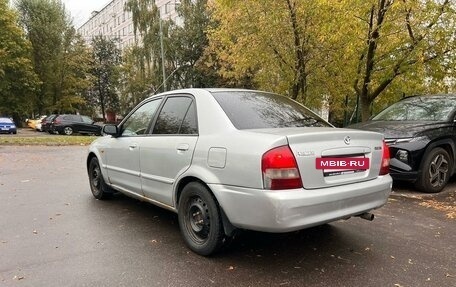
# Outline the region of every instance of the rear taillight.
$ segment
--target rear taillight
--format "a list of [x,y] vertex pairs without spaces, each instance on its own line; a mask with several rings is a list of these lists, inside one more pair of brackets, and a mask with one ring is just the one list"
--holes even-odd
[[382,156],[380,172],[380,175],[385,175],[389,173],[390,159],[390,154],[388,145],[383,140]]
[[262,162],[263,184],[265,189],[273,190],[288,189],[302,188],[302,182],[296,160],[289,146],[285,145],[270,150],[265,153],[262,158]]

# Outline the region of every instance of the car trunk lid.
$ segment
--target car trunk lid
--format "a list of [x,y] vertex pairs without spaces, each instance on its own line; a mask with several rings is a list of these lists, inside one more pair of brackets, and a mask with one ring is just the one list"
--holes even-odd
[[[377,133],[346,129],[322,128],[288,128],[284,129],[270,129],[256,130],[256,132],[273,134],[285,136],[294,155],[300,172],[303,186],[306,189],[311,189],[328,187],[370,180],[378,177],[380,170],[382,159],[383,136]],[[326,168],[322,167],[317,168],[317,163],[322,160],[327,163],[330,160],[337,163],[340,162],[354,161],[358,162],[349,168],[338,168],[330,167]],[[365,165],[361,167],[361,162],[368,162],[368,167]]]

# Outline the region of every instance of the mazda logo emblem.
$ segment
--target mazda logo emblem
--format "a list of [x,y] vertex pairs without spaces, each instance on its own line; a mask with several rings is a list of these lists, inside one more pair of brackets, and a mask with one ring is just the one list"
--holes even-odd
[[344,143],[347,145],[349,145],[351,140],[352,139],[348,136],[347,135],[344,139]]

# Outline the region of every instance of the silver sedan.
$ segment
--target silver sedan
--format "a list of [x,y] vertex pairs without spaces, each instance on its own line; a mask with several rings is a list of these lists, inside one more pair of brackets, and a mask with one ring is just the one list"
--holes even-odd
[[391,191],[392,180],[389,174],[389,152],[380,133],[336,128],[300,104],[286,97],[261,91],[230,89],[188,89],[169,92],[149,97],[132,110],[119,125],[105,125],[103,129],[105,136],[93,142],[88,151],[87,166],[91,190],[96,199],[105,199],[117,191],[178,213],[179,226],[185,242],[191,250],[202,255],[209,255],[217,251],[234,236],[237,230],[247,229],[268,232],[288,232],[355,216],[372,219],[371,211],[385,204]]

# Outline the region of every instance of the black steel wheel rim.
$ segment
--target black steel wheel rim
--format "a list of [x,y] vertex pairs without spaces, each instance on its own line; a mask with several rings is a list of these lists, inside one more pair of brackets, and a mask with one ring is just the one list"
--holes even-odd
[[91,175],[91,182],[92,186],[97,193],[99,192],[101,181],[100,176],[101,178],[101,173],[100,169],[98,165],[96,165],[92,168]]
[[185,217],[185,227],[192,240],[193,241],[198,244],[204,244],[208,239],[210,231],[210,222],[209,209],[205,201],[201,197],[197,196],[189,199],[186,206]]

